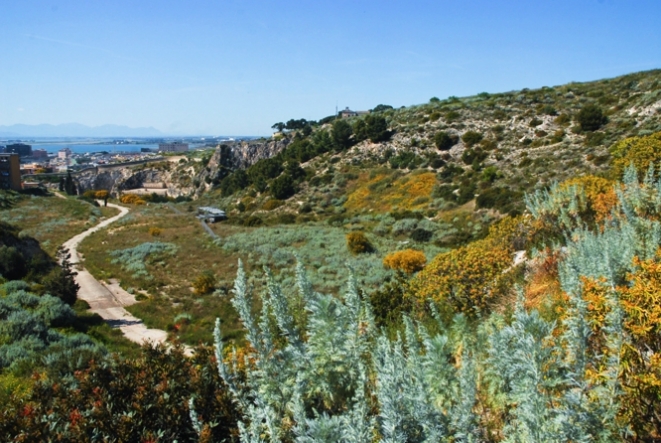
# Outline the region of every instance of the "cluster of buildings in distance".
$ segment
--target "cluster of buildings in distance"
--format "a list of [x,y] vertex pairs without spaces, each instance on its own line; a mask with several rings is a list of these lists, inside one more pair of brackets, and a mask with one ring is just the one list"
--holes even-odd
[[[167,142],[158,144],[158,149],[143,148],[138,152],[110,153],[106,151],[92,153],[76,154],[68,147],[61,149],[56,153],[49,154],[45,149],[35,149],[29,144],[18,142],[0,146],[0,189],[20,190],[26,187],[22,182],[22,176],[46,173],[63,173],[100,165],[119,164],[128,162],[148,160],[156,158],[159,153],[181,153],[189,151],[189,144],[181,142]],[[98,147],[103,150],[103,144]]]

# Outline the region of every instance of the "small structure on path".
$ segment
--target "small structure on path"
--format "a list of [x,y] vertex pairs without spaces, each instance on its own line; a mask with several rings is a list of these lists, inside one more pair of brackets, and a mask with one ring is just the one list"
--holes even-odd
[[198,218],[205,221],[209,223],[214,223],[218,221],[226,220],[227,218],[225,211],[212,207],[199,207],[197,217]]

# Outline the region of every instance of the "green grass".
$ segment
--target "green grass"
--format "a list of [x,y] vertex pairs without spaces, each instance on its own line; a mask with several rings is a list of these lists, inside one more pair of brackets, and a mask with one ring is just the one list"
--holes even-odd
[[42,248],[52,256],[60,245],[75,235],[98,223],[102,217],[108,217],[114,215],[119,211],[113,208],[98,208],[84,201],[71,197],[64,199],[54,196],[43,197],[31,196],[22,196],[16,204],[9,210],[0,211],[0,220],[7,222],[19,227],[25,234],[33,237],[41,243]]
[[[389,252],[412,247],[424,250],[430,260],[443,249],[430,243],[414,243],[404,234],[394,234],[387,231],[379,235],[372,232],[380,222],[381,216],[364,215],[348,217],[335,226],[322,222],[286,225],[272,225],[252,228],[223,223],[211,225],[221,240],[214,241],[202,228],[196,218],[185,210],[187,204],[181,205],[182,214],[175,212],[167,204],[131,207],[131,213],[116,224],[88,237],[78,249],[84,255],[86,268],[99,279],[118,278],[125,289],[145,290],[148,294],[140,302],[127,308],[131,313],[144,320],[147,326],[166,330],[187,343],[210,342],[215,317],[221,318],[229,338],[240,338],[240,328],[231,302],[231,291],[239,257],[243,260],[251,282],[257,292],[264,289],[264,266],[268,266],[286,291],[295,291],[294,264],[297,255],[308,268],[315,288],[321,292],[336,293],[343,291],[348,275],[347,264],[353,268],[361,283],[368,290],[377,289],[391,274],[383,268],[382,260]],[[115,259],[114,252],[154,242],[161,242],[174,245],[177,251],[173,256],[163,255],[145,262],[146,275],[138,275]],[[346,247],[346,234],[354,230],[364,230],[376,248],[376,253],[353,256]],[[192,283],[199,274],[208,270],[218,279],[216,294],[197,295],[192,292]],[[423,219],[419,225],[435,227],[440,230],[448,228],[448,235],[453,233],[451,223],[438,225]],[[189,321],[175,322],[175,317],[185,312],[193,318]],[[160,227],[160,235],[154,237],[148,233],[151,227]]]

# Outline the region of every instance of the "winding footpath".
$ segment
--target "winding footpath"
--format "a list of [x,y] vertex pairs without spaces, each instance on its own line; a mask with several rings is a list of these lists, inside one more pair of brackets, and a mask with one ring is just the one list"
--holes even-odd
[[125,291],[117,284],[105,285],[94,278],[82,265],[80,255],[76,249],[87,236],[102,229],[123,217],[129,212],[127,208],[109,203],[108,206],[118,209],[120,213],[75,236],[63,244],[64,249],[68,250],[71,255],[70,261],[76,269],[77,273],[75,279],[80,287],[78,297],[88,303],[91,311],[99,315],[113,327],[120,329],[126,338],[141,345],[146,343],[155,344],[165,343],[167,336],[167,332],[159,329],[150,329],[138,318],[129,313],[124,307],[136,303],[134,296]]

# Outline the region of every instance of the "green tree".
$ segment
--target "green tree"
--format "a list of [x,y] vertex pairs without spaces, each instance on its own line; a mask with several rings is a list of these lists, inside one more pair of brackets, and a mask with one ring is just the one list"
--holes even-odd
[[371,114],[362,119],[357,121],[354,127],[354,132],[358,140],[364,140],[368,139],[374,143],[388,140],[391,135],[388,129],[386,120],[383,116]]
[[271,183],[270,190],[271,195],[275,198],[279,200],[284,200],[290,197],[296,193],[296,189],[294,180],[289,174],[283,174],[277,178]]
[[285,167],[285,174],[293,178],[291,179],[297,180],[301,178],[305,177],[305,172],[298,162],[294,160],[289,160]]
[[376,113],[386,111],[394,108],[390,105],[380,104],[375,107],[375,108],[371,110],[372,113]]
[[78,274],[72,270],[72,265],[70,262],[70,253],[60,247],[56,254],[61,265],[55,267],[43,278],[42,283],[45,292],[60,299],[64,302],[71,306],[76,302],[78,291],[80,287],[75,281],[74,277]]
[[283,171],[281,159],[273,158],[268,158],[266,159],[262,159],[258,161],[247,170],[247,174],[251,182],[257,182],[258,178],[269,179],[276,178]]
[[353,136],[353,130],[350,124],[346,120],[342,119],[338,119],[333,122],[331,131],[331,135],[332,141],[336,151],[340,152],[347,149],[353,145],[352,134]]
[[286,125],[282,122],[278,122],[271,126],[272,129],[276,129],[278,132],[282,132],[285,129]]
[[314,147],[315,154],[320,154],[331,151],[333,148],[333,140],[330,135],[328,131],[324,130],[320,130],[315,133],[312,138],[312,142]]
[[592,104],[588,104],[580,110],[576,117],[582,131],[595,131],[605,124],[608,120],[606,116],[603,113],[602,109],[596,105]]
[[74,182],[70,172],[68,172],[64,183],[64,191],[69,195],[77,195],[77,188],[75,182]]

